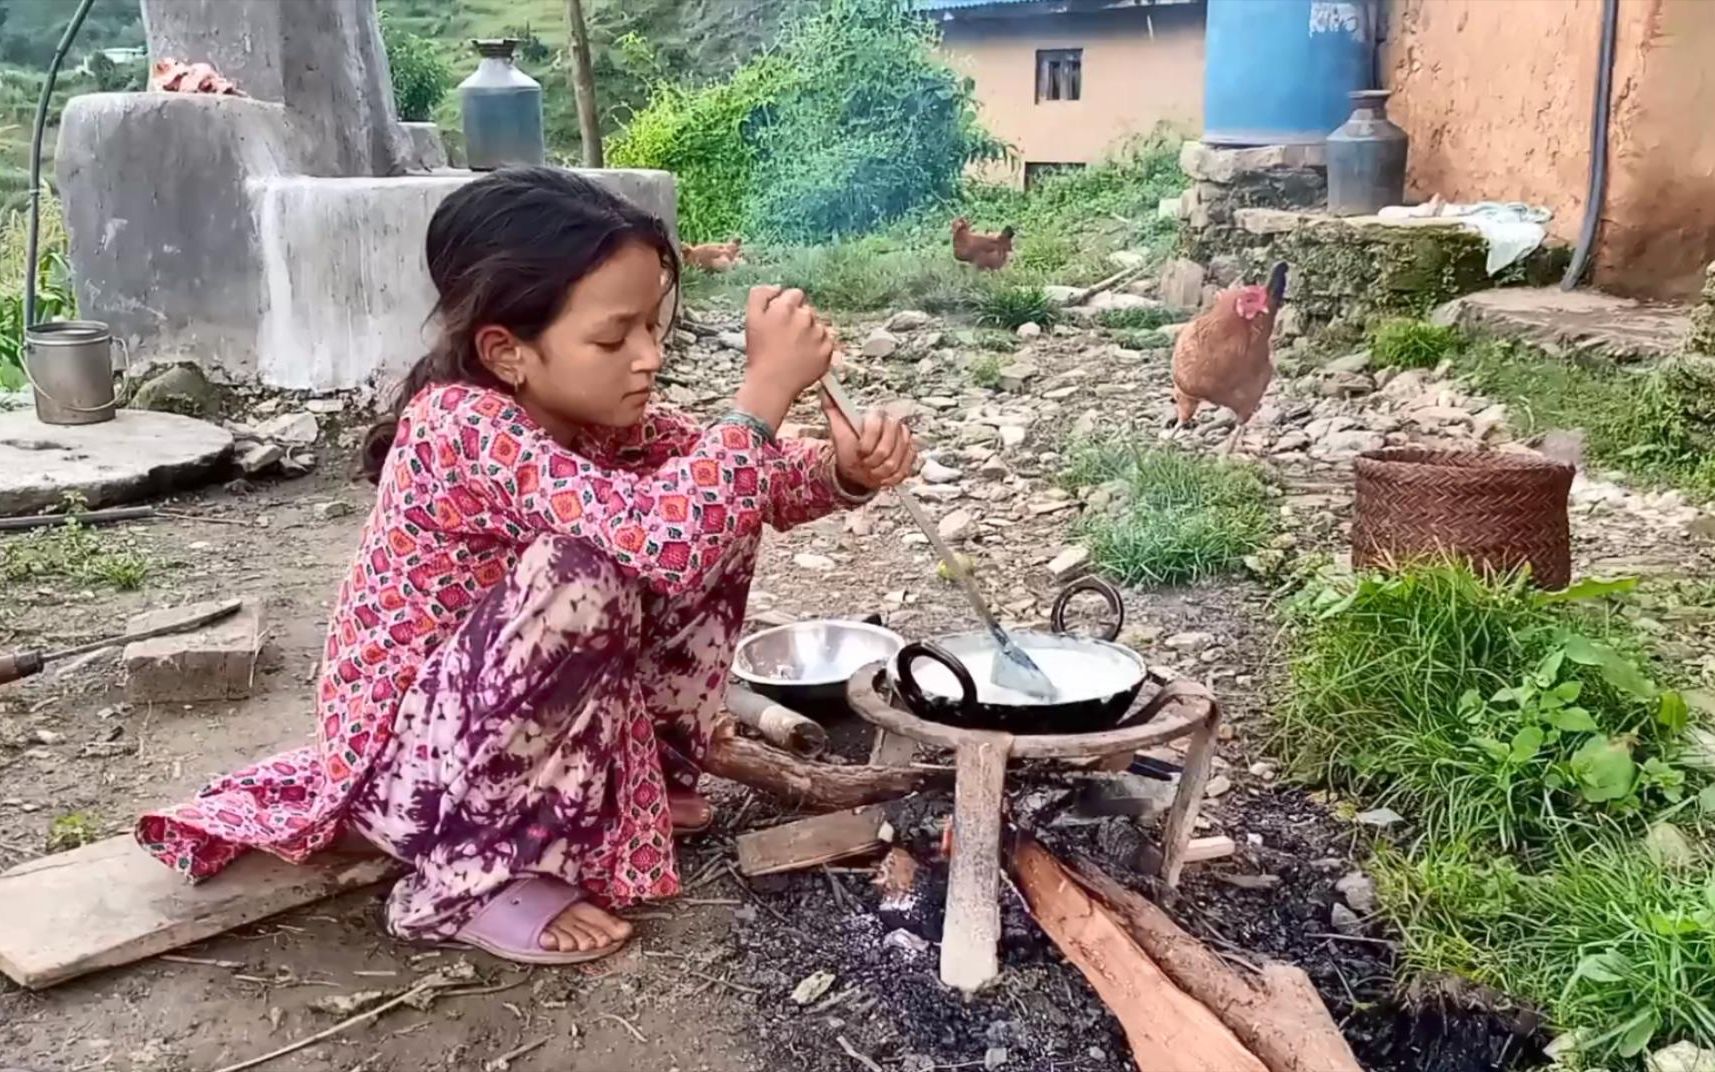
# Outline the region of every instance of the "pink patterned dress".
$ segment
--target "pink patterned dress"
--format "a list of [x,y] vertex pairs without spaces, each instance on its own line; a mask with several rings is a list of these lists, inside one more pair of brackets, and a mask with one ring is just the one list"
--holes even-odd
[[851,501],[835,482],[831,446],[807,439],[771,444],[741,421],[701,427],[679,413],[655,407],[628,429],[586,429],[570,447],[555,442],[505,394],[468,385],[425,388],[405,409],[369,521],[330,623],[318,693],[317,742],[219,778],[188,803],[142,816],[136,834],[147,850],[194,881],[210,877],[250,848],[300,863],[331,844],[347,822],[413,868],[389,899],[390,929],[404,937],[449,937],[491,896],[521,874],[551,874],[616,907],[678,892],[665,787],[694,785],[743,614],[761,528],[800,525]]

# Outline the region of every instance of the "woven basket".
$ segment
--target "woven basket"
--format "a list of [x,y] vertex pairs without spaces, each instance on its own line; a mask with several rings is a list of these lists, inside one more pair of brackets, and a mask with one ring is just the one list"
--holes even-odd
[[1451,452],[1403,448],[1368,452],[1356,460],[1356,499],[1353,532],[1353,561],[1358,568],[1384,566],[1407,560],[1450,555],[1465,558],[1483,572],[1510,572],[1528,564],[1534,584],[1549,590],[1569,585],[1571,570],[1568,498],[1575,469],[1538,455]]

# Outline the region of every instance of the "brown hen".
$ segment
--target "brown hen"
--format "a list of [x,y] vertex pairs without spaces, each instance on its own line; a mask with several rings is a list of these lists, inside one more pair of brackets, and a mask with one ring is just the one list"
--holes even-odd
[[1212,307],[1185,326],[1176,338],[1172,366],[1178,428],[1187,428],[1201,403],[1223,406],[1234,412],[1236,424],[1221,450],[1225,454],[1234,448],[1274,377],[1270,339],[1286,286],[1287,264],[1277,263],[1273,268],[1267,286],[1252,285],[1229,288],[1218,295]]
[[709,243],[698,245],[683,245],[682,250],[682,257],[684,261],[710,272],[719,273],[725,272],[744,262],[741,239],[735,237],[726,243]]
[[1015,232],[1011,226],[1005,227],[999,234],[989,235],[973,232],[968,217],[959,217],[952,222],[952,244],[955,258],[983,270],[996,271],[1003,269],[1010,259]]

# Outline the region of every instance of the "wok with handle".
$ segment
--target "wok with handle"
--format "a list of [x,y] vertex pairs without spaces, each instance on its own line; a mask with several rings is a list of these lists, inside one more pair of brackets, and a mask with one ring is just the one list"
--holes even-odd
[[[999,730],[1017,734],[1060,734],[1094,732],[1115,728],[1123,723],[1148,673],[1143,657],[1114,641],[1124,625],[1124,606],[1119,592],[1108,582],[1092,575],[1073,582],[1057,596],[1050,614],[1051,631],[1015,630],[1011,636],[1049,676],[1056,688],[1056,699],[1045,702],[988,681],[986,667],[995,657],[994,643],[986,632],[968,632],[908,644],[888,663],[888,675],[898,697],[920,718],[968,729]],[[1068,630],[1065,613],[1072,598],[1083,593],[1096,593],[1106,605],[1108,617],[1099,637],[1081,636]]]

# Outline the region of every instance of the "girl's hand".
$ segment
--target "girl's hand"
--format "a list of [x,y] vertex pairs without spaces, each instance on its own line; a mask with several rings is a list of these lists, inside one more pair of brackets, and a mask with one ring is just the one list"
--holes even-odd
[[758,286],[749,291],[746,328],[747,368],[736,402],[740,408],[778,428],[794,400],[829,369],[836,344],[832,331],[822,323],[799,289],[785,290],[777,286]]
[[854,429],[824,392],[822,399],[822,409],[828,420],[836,457],[838,478],[850,490],[868,491],[896,486],[901,483],[915,470],[917,451],[913,435],[899,419],[872,410],[864,415],[861,429]]

